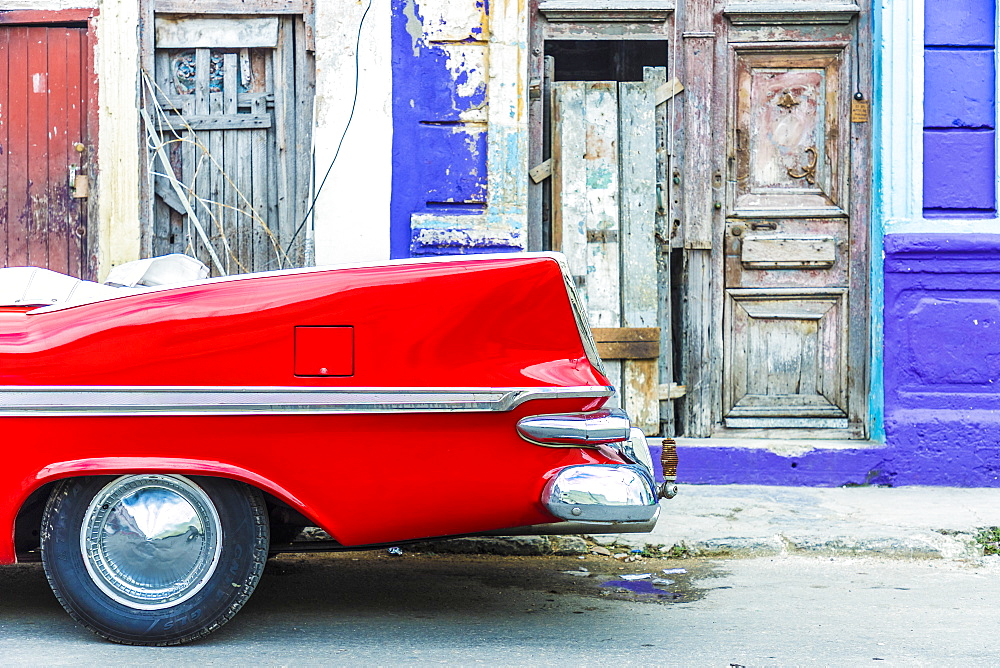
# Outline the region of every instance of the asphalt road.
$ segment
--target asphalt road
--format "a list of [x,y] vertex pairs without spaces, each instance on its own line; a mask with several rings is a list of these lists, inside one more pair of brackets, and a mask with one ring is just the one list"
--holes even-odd
[[[1000,660],[1000,560],[971,565],[952,561],[913,561],[852,558],[781,557],[740,560],[645,560],[624,564],[606,557],[504,557],[407,554],[395,557],[382,552],[338,555],[283,556],[269,562],[263,581],[245,608],[222,630],[200,642],[176,648],[127,648],[102,641],[74,624],[52,597],[39,564],[0,568],[0,665],[122,664],[413,665],[640,665],[716,666],[833,665],[996,665]],[[634,593],[614,584],[623,573],[657,573],[676,582],[658,588],[640,580]],[[662,575],[662,568],[686,567],[686,574]],[[562,571],[588,569],[589,575],[573,576]]]

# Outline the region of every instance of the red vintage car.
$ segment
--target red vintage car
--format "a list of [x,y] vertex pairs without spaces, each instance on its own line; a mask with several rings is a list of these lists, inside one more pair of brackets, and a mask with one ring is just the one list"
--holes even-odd
[[443,536],[649,531],[657,520],[659,495],[674,488],[657,489],[647,441],[621,411],[602,408],[612,394],[563,259],[557,254],[525,254],[281,271],[150,287],[109,287],[31,268],[0,268],[0,430],[6,444],[0,475],[0,565],[39,553],[56,597],[77,621],[105,638],[128,644],[174,645],[206,635],[230,619],[253,592],[269,553],[301,549],[293,539],[303,526],[319,526],[333,538],[319,548],[359,549]]

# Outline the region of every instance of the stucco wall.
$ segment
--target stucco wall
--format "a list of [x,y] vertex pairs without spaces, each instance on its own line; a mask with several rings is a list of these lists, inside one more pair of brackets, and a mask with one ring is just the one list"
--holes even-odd
[[316,2],[316,83],[314,136],[316,188],[329,168],[329,176],[316,201],[314,244],[317,264],[381,260],[389,256],[389,206],[391,191],[393,124],[391,100],[393,72],[390,40],[391,9],[387,1],[373,0],[366,14],[367,2]]

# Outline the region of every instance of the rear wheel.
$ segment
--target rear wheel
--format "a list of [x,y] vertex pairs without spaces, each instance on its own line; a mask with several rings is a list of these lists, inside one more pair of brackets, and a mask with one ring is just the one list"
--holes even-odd
[[175,475],[141,474],[116,477],[73,478],[61,482],[53,491],[43,515],[41,548],[45,571],[56,597],[73,618],[102,637],[121,643],[143,645],[174,645],[197,639],[221,627],[243,606],[258,582],[268,552],[268,522],[262,494],[251,487],[220,478],[189,478]]

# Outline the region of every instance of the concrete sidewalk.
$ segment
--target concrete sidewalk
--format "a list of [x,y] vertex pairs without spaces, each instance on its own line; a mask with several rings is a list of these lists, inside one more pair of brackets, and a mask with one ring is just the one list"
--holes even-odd
[[592,536],[593,541],[611,548],[644,548],[694,556],[762,556],[790,553],[960,559],[982,557],[982,547],[974,538],[982,527],[1000,526],[1000,489],[925,487],[880,488],[876,487],[829,488],[780,487],[741,485],[681,485],[678,497],[661,501],[661,516],[653,533]]

